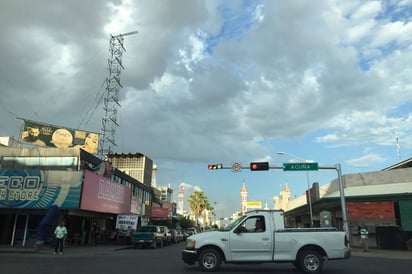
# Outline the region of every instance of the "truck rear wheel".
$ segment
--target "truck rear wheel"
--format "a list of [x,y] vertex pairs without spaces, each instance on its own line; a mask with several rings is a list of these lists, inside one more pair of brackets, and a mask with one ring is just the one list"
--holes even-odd
[[202,271],[211,272],[217,271],[220,267],[220,266],[222,259],[220,254],[216,249],[212,248],[208,248],[203,250],[202,250],[199,256],[199,266]]
[[298,258],[298,262],[297,262],[299,270],[300,270],[306,273],[312,274],[316,274],[321,272],[323,268],[323,259],[319,252],[315,250],[305,250],[300,253],[300,254]]

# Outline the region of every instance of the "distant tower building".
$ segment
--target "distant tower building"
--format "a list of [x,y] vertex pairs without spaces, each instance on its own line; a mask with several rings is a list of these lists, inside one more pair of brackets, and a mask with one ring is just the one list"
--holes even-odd
[[290,200],[291,194],[290,190],[287,183],[286,184],[284,188],[280,193],[280,197],[276,196],[273,198],[276,210],[287,210],[288,204]]
[[247,210],[248,193],[245,183],[244,181],[240,192],[241,202],[241,212],[245,213]]
[[157,187],[156,177],[157,169],[157,165],[154,164],[152,170],[152,187]]
[[122,153],[120,154],[114,153],[116,154],[108,154],[107,157],[114,167],[142,183],[147,187],[151,187],[152,183],[153,161],[148,157],[140,153],[131,154],[131,153],[126,154]]
[[178,198],[177,213],[179,214],[183,214],[184,210],[184,186],[182,183],[179,187]]
[[172,198],[173,190],[168,186],[161,186],[157,187],[153,187],[153,189],[158,189],[160,192],[160,200],[163,201],[171,203],[172,202]]

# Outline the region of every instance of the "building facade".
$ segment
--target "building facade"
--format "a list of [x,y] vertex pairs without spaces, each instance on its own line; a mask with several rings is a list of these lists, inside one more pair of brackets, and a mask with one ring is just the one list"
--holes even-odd
[[153,163],[152,159],[140,153],[134,153],[136,154],[128,153],[117,153],[113,154],[107,154],[108,161],[112,163],[118,169],[126,174],[142,183],[148,187],[152,187]]
[[[412,168],[403,166],[396,165],[396,168],[373,172],[350,174],[343,175],[344,193],[348,226],[352,246],[360,246],[359,226],[364,225],[369,229],[369,246],[373,248],[392,249],[406,249],[408,240],[412,238]],[[284,209],[286,224],[291,227],[310,227],[310,221],[308,195],[311,195],[314,227],[329,226],[343,228],[343,219],[338,178],[331,182],[322,186],[317,183],[313,184],[312,189],[303,196],[288,201]]]
[[0,244],[4,244],[30,246],[41,240],[47,241],[52,238],[53,227],[61,220],[65,220],[68,231],[68,243],[88,244],[95,240],[92,231],[93,225],[98,226],[100,231],[99,236],[99,241],[108,241],[115,228],[117,215],[130,214],[140,216],[140,222],[150,219],[151,207],[153,201],[153,190],[110,164],[79,148],[22,148],[0,147]]

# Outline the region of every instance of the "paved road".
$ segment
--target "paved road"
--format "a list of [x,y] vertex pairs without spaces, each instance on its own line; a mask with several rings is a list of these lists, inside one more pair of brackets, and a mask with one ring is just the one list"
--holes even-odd
[[[161,274],[180,273],[191,274],[200,272],[197,266],[189,266],[182,263],[179,255],[185,243],[181,243],[157,249],[133,249],[126,246],[66,247],[63,255],[54,255],[51,248],[37,250],[31,249],[0,247],[0,273],[15,274],[65,274],[140,273]],[[409,273],[412,266],[412,252],[402,251],[373,250],[367,254],[354,249],[352,259],[326,262],[323,274],[343,274],[347,273],[366,274],[399,274]],[[298,273],[290,263],[282,264],[238,265],[222,265],[221,273],[228,274],[274,273],[284,274],[291,273]]]

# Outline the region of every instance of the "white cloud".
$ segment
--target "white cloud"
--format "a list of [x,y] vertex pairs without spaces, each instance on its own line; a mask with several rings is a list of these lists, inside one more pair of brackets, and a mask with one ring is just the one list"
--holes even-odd
[[369,154],[364,155],[361,157],[357,158],[346,161],[346,164],[357,167],[367,167],[371,165],[372,164],[380,163],[385,161],[385,158],[377,154],[371,153]]
[[178,61],[177,64],[178,64],[182,63],[186,69],[190,72],[193,72],[192,65],[192,64],[195,65],[199,62],[206,58],[207,56],[205,49],[204,41],[206,34],[200,31],[195,35],[190,35],[189,38],[188,45],[188,49],[181,49],[180,48],[179,53],[181,57],[181,61]]
[[[332,149],[335,162],[346,162],[356,165],[369,161],[370,169],[395,161],[378,156],[384,155],[382,151],[394,145],[394,132],[398,130],[402,153],[407,156],[412,144],[411,132],[412,70],[411,19],[406,10],[405,2],[392,2],[393,12],[384,2],[366,1],[275,1],[249,2],[244,6],[238,1],[144,1],[114,1],[109,4],[101,1],[39,1],[4,0],[0,12],[0,34],[5,38],[0,48],[4,54],[0,71],[1,113],[0,134],[18,136],[21,124],[14,116],[30,118],[53,124],[76,127],[87,110],[94,114],[87,126],[88,130],[99,131],[103,114],[102,105],[96,106],[93,101],[107,74],[109,35],[137,30],[139,35],[125,37],[121,81],[124,87],[120,92],[117,140],[119,152],[141,152],[156,160],[159,170],[158,184],[165,182],[177,185],[185,179],[206,190],[206,177],[195,172],[184,177],[188,170],[180,170],[180,163],[193,164],[206,163],[215,159],[228,162],[256,159],[269,159],[276,147],[289,147],[298,150],[313,149],[317,160]],[[48,10],[40,8],[47,3]],[[331,159],[328,154],[323,161]]]
[[377,47],[390,46],[391,43],[394,43],[402,45],[405,43],[408,45],[410,45],[412,33],[412,23],[410,22],[407,23],[399,21],[394,22],[389,22],[380,26],[376,33],[376,36],[371,40],[371,45]]
[[351,16],[350,18],[356,20],[367,20],[373,18],[375,18],[382,10],[382,5],[380,1],[370,1],[366,2],[363,2],[354,12]]

